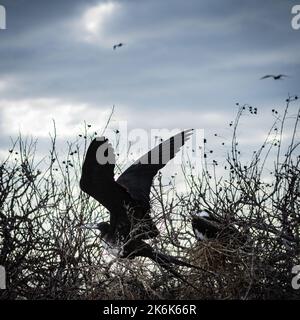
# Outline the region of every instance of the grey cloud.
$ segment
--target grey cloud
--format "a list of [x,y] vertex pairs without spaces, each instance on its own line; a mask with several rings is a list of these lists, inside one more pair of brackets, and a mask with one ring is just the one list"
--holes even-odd
[[[209,127],[216,125],[213,121],[201,121],[201,114],[214,113],[224,114],[226,119],[231,117],[236,101],[254,104],[267,108],[284,100],[288,93],[299,93],[299,33],[291,29],[290,22],[290,9],[293,1],[219,1],[139,0],[120,1],[123,10],[116,18],[107,22],[105,33],[107,39],[127,42],[125,46],[117,51],[101,46],[101,38],[89,43],[82,40],[84,30],[80,29],[79,23],[85,9],[101,2],[82,0],[56,1],[1,1],[7,7],[9,24],[6,31],[0,33],[0,79],[11,78],[16,84],[1,91],[2,99],[13,100],[51,98],[76,104],[85,103],[92,108],[108,109],[115,103],[117,115],[139,126],[172,126],[191,127],[197,125]],[[281,82],[258,80],[264,73],[286,73],[292,76]]]

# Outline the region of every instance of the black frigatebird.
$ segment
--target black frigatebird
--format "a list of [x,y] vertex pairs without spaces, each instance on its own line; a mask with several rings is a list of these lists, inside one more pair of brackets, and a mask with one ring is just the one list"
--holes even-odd
[[273,78],[275,80],[283,80],[284,77],[288,77],[288,76],[283,74],[280,74],[276,75],[266,75],[260,78],[262,81],[262,79]]
[[119,43],[117,44],[116,44],[113,46],[113,50],[117,50],[116,49],[125,45],[124,43]]
[[155,251],[152,247],[143,240],[156,237],[159,233],[150,216],[150,191],[154,178],[158,171],[164,167],[168,161],[174,158],[176,154],[192,134],[192,129],[181,132],[158,145],[132,164],[116,181],[114,178],[115,156],[112,146],[105,137],[97,138],[92,141],[87,151],[83,165],[80,186],[82,190],[95,199],[101,204],[109,210],[110,214],[110,222],[103,222],[83,225],[81,228],[95,229],[100,231],[100,237],[105,247],[114,255],[120,258],[125,258],[132,259],[139,256],[149,258],[182,280],[181,276],[172,269],[172,264],[194,268],[214,274],[214,273],[180,260],[172,256]]
[[197,240],[200,241],[212,239],[216,239],[225,240],[226,242],[230,242],[232,238],[233,239],[243,245],[246,241],[246,237],[244,237],[236,227],[229,223],[229,225],[217,218],[210,212],[205,210],[198,212],[192,214],[192,226],[194,234]]

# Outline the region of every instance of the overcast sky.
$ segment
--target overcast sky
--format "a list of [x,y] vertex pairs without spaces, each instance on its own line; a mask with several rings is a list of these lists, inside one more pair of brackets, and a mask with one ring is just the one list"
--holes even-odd
[[[272,121],[271,108],[282,106],[288,94],[300,94],[300,32],[291,28],[291,8],[298,1],[282,0],[253,0],[249,1],[233,0],[121,0],[117,1],[83,0],[0,0],[7,10],[7,29],[0,32],[0,150],[8,147],[10,137],[22,132],[37,137],[42,141],[47,137],[52,125],[52,118],[56,121],[58,134],[62,140],[72,137],[80,132],[84,120],[98,128],[105,122],[113,105],[115,109],[113,121],[126,120],[130,128],[202,128],[208,136],[220,131],[226,139],[230,136],[229,123],[237,112],[236,102],[251,104],[259,109],[256,117],[244,116],[244,143],[250,145],[264,138],[268,121]],[[261,75],[282,73],[290,76],[283,81],[260,80]],[[126,44],[114,51],[111,46],[121,41]]]

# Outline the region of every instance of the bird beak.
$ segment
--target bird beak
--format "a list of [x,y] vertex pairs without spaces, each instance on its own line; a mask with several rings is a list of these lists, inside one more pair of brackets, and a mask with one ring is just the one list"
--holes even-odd
[[94,223],[90,223],[83,225],[79,226],[80,229],[90,229],[88,230],[98,229],[98,225]]
[[199,213],[196,211],[192,212],[189,214],[193,217],[199,217]]

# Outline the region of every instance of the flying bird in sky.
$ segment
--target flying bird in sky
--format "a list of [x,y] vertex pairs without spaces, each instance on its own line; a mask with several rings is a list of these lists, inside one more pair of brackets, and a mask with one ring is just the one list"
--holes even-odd
[[153,180],[158,171],[164,167],[168,161],[174,158],[176,154],[192,134],[193,129],[182,131],[182,132],[161,143],[132,164],[116,181],[114,178],[115,156],[112,146],[105,137],[93,140],[88,148],[82,169],[82,174],[80,182],[81,189],[100,203],[110,211],[110,221],[84,225],[80,228],[95,229],[100,231],[100,237],[104,246],[109,252],[117,257],[132,259],[139,256],[149,258],[179,278],[182,279],[176,271],[172,269],[172,265],[184,266],[203,270],[202,268],[194,266],[169,255],[164,254],[155,250],[143,240],[156,237],[159,233],[150,215],[150,191]]
[[124,45],[124,43],[118,43],[120,44],[116,44],[113,46],[113,50],[115,50],[119,47],[125,46]]
[[278,74],[280,75],[266,75],[260,78],[262,81],[262,79],[273,78],[275,80],[283,80],[284,77],[288,77],[289,76],[282,74]]

